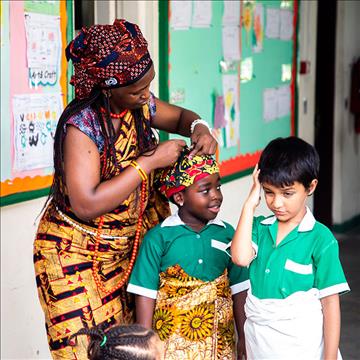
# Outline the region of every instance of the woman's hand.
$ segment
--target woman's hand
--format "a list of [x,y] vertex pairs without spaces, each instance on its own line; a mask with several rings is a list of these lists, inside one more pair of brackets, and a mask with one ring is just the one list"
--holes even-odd
[[163,168],[174,164],[179,157],[181,152],[186,144],[184,140],[177,139],[173,139],[160,143],[153,154],[150,156],[141,156],[141,159],[138,160],[139,164],[143,164],[147,171],[154,170],[158,168]]
[[207,126],[201,124],[197,124],[194,129],[194,131],[191,137],[191,141],[193,149],[190,154],[189,153],[190,158],[196,155],[210,154],[210,155],[214,154],[217,148],[217,141],[212,135],[210,131]]
[[260,169],[258,169],[258,164],[256,164],[252,174],[253,180],[253,184],[248,197],[244,206],[248,206],[254,209],[259,205],[260,201],[261,189],[261,185],[259,181],[259,177]]
[[193,121],[200,118],[201,116],[191,111],[165,102],[158,99],[156,99],[156,106],[157,110],[155,115],[152,120],[152,126],[157,129],[165,131],[170,133],[174,133],[191,138],[192,150],[190,156],[206,154],[214,154],[217,147],[217,142],[209,130],[207,126],[201,124],[197,124],[194,129],[194,131],[191,135],[191,125]]

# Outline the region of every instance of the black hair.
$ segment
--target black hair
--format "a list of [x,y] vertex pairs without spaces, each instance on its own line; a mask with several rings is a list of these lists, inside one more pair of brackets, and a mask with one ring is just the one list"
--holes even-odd
[[[76,333],[70,336],[68,341],[69,345],[73,346],[77,344],[77,337],[81,335],[87,335],[89,338],[89,343],[87,351],[88,358],[91,360],[113,360],[117,359],[128,360],[157,360],[156,356],[158,352],[154,347],[153,341],[157,339],[157,335],[152,329],[148,329],[138,324],[134,324],[130,325],[120,325],[109,328],[106,332],[101,325],[91,328],[83,328]],[[72,338],[75,338],[75,344],[71,344]]]
[[[63,166],[63,145],[66,129],[66,124],[70,117],[80,112],[90,106],[95,112],[99,121],[102,133],[105,140],[103,161],[105,162],[110,158],[116,167],[118,164],[115,147],[116,137],[115,131],[110,116],[110,106],[109,97],[105,95],[98,87],[92,91],[88,98],[80,100],[76,98],[70,102],[64,110],[58,122],[54,138],[54,176],[50,194],[44,206],[44,208],[51,198],[63,210],[65,210],[65,176]],[[134,117],[137,136],[138,148],[138,152],[137,156],[155,149],[156,143],[150,125],[150,121],[145,121],[145,117],[142,109],[131,110]],[[101,113],[101,107],[106,110],[104,114]]]
[[259,181],[262,183],[268,183],[279,187],[290,186],[296,182],[300,182],[307,190],[310,186],[312,180],[318,178],[320,160],[317,152],[314,147],[298,137],[291,136],[286,138],[278,138],[273,140],[266,146],[261,155],[259,162],[259,170],[260,168]]

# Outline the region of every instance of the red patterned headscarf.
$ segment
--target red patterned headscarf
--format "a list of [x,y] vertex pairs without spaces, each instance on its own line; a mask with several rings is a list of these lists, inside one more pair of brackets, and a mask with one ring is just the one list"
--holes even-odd
[[76,98],[81,99],[87,98],[94,88],[111,88],[130,85],[138,80],[150,69],[152,62],[148,49],[147,43],[138,26],[121,19],[116,19],[112,25],[94,25],[88,28],[83,27],[75,39],[70,42],[66,49],[66,56],[68,61],[71,59],[74,65],[75,73],[69,83],[75,86],[75,94]]
[[209,175],[219,173],[219,168],[215,159],[211,155],[194,156],[191,160],[189,157],[190,150],[186,147],[174,165],[163,169],[158,172],[155,179],[155,185],[165,197],[169,198],[174,194],[181,191]]

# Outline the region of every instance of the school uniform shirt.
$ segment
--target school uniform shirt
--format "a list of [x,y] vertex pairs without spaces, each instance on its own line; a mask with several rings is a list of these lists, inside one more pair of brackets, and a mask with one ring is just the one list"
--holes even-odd
[[[309,208],[298,226],[292,231],[276,246],[276,240],[278,228],[278,222],[275,216],[254,218],[253,235],[253,245],[256,255],[249,268],[249,274],[251,285],[245,304],[245,312],[247,317],[244,328],[247,355],[248,359],[309,360],[316,360],[324,358],[323,318],[322,307],[320,299],[330,295],[349,291],[349,287],[346,281],[339,258],[338,242],[327,227],[316,221]],[[339,350],[337,360],[342,359]]]
[[234,231],[231,225],[216,218],[208,223],[199,233],[184,224],[177,213],[165,219],[161,224],[148,231],[140,248],[139,254],[132,272],[127,290],[129,292],[151,298],[156,299],[159,286],[159,274],[170,267],[179,264],[188,275],[204,281],[212,281],[219,277],[227,268],[231,291],[233,295],[249,288],[248,269],[236,266],[232,261],[229,252]]
[[249,274],[252,294],[260,299],[283,299],[299,291],[307,291],[313,288],[319,289],[319,299],[334,294],[348,292],[349,288],[340,261],[338,243],[329,229],[324,225],[316,221],[308,207],[307,212],[298,226],[293,230],[276,246],[276,240],[278,229],[278,222],[275,216],[265,218],[261,216],[254,218],[252,236],[253,246],[256,256],[250,265]]

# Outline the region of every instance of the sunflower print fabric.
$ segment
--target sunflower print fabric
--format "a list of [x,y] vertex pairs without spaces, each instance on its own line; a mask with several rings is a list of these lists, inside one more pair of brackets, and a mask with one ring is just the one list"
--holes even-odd
[[226,360],[235,358],[234,325],[231,294],[228,281],[227,272],[211,282],[205,282],[188,275],[179,265],[175,265],[160,274],[160,284],[153,319],[153,328],[158,334],[165,346],[165,359],[169,360],[182,359],[219,359]]

